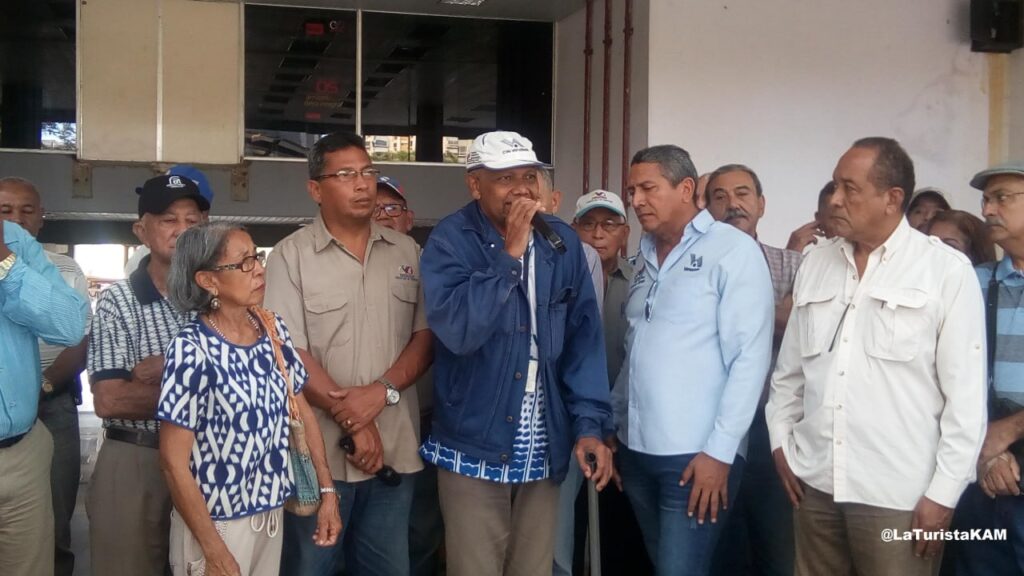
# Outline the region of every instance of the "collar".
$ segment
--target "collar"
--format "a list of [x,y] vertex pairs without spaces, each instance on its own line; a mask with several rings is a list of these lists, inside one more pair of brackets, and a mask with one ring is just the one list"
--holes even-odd
[[611,277],[617,277],[626,280],[627,282],[631,282],[634,276],[634,270],[627,260],[620,257],[617,260],[617,267],[608,275]]
[[1015,269],[1010,255],[1004,255],[1003,259],[996,265],[994,273],[997,281],[1002,283],[1009,279],[1013,280],[1009,283],[1018,285],[1024,283],[1024,273]]
[[[909,239],[914,232],[920,233],[911,227],[904,216],[898,225],[886,240],[871,253],[874,254],[877,252],[883,261],[887,261],[896,252],[901,248],[906,245]],[[849,261],[853,261],[854,249],[853,243],[845,239],[841,240],[840,248]]]
[[[321,252],[333,243],[342,248],[345,248],[328,230],[322,216],[319,212],[312,224],[312,229],[314,248],[315,252]],[[368,245],[376,241],[382,240],[394,245],[397,241],[397,236],[401,236],[401,234],[392,230],[379,225],[371,221],[370,234]]]
[[129,283],[139,304],[144,306],[156,303],[164,299],[157,289],[148,271],[148,266],[152,256],[147,254],[139,263],[138,268],[129,276]]
[[[671,254],[675,252],[679,246],[688,246],[705,234],[716,222],[710,212],[704,209],[688,222],[684,229],[683,235],[679,243],[673,247],[668,258],[667,257],[664,264],[668,264],[671,258]],[[644,233],[641,238],[640,245],[640,252],[647,261],[653,264],[657,263],[656,252],[656,245],[653,236],[649,233]]]

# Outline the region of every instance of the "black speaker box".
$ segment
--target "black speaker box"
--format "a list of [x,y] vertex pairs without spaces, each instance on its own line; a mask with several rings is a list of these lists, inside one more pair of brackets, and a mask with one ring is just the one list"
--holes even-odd
[[981,52],[1007,53],[1024,46],[1024,35],[1022,31],[1024,21],[1023,0],[971,0],[970,11],[972,51]]

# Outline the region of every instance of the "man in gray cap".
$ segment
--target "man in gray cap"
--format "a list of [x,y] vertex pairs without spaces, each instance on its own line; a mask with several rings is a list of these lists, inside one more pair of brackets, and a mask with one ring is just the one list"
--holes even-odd
[[[612,478],[611,451],[601,442],[611,431],[609,396],[598,306],[579,239],[566,223],[540,212],[538,161],[529,140],[513,132],[492,132],[476,137],[467,157],[466,182],[474,201],[438,223],[426,245],[421,262],[428,323],[435,336],[435,407],[433,427],[420,452],[424,459],[439,467],[439,491],[448,547],[448,574],[455,576],[488,574],[533,575],[551,572],[559,483],[566,475],[571,453],[600,490]],[[550,231],[561,237],[563,250],[556,250]],[[535,233],[535,224],[550,229],[548,234]],[[593,456],[597,469],[592,473],[586,457]]]
[[1024,197],[1024,161],[1000,165],[980,172],[969,183],[983,192],[981,200],[982,212],[992,238],[1006,253],[1001,261],[979,265],[976,269],[986,303],[987,351],[989,386],[989,422],[978,462],[977,481],[966,489],[957,507],[954,525],[957,529],[1006,529],[1008,539],[976,541],[957,544],[955,556],[958,573],[995,575],[1002,574],[1021,574],[1024,570],[1024,500],[1020,496],[1020,466],[1024,456],[1024,348],[1019,343],[1024,330],[1024,316],[1021,303],[1024,296]]

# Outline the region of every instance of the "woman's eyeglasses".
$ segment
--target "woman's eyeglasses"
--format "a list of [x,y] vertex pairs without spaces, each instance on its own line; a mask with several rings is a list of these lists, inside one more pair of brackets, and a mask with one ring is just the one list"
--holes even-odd
[[209,271],[220,271],[239,270],[245,273],[251,272],[255,267],[257,260],[261,265],[265,265],[266,256],[264,251],[258,251],[256,254],[247,256],[240,261],[236,263],[214,266],[207,269]]

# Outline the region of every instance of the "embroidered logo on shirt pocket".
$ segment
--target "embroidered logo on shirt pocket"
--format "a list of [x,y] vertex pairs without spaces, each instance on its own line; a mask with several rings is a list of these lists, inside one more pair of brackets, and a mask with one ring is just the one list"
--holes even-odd
[[924,290],[909,288],[878,288],[867,293],[869,297],[865,302],[868,307],[867,313],[868,329],[865,350],[868,355],[884,360],[903,362],[910,361],[916,357],[923,343],[930,339],[924,337],[929,326],[928,295]]

